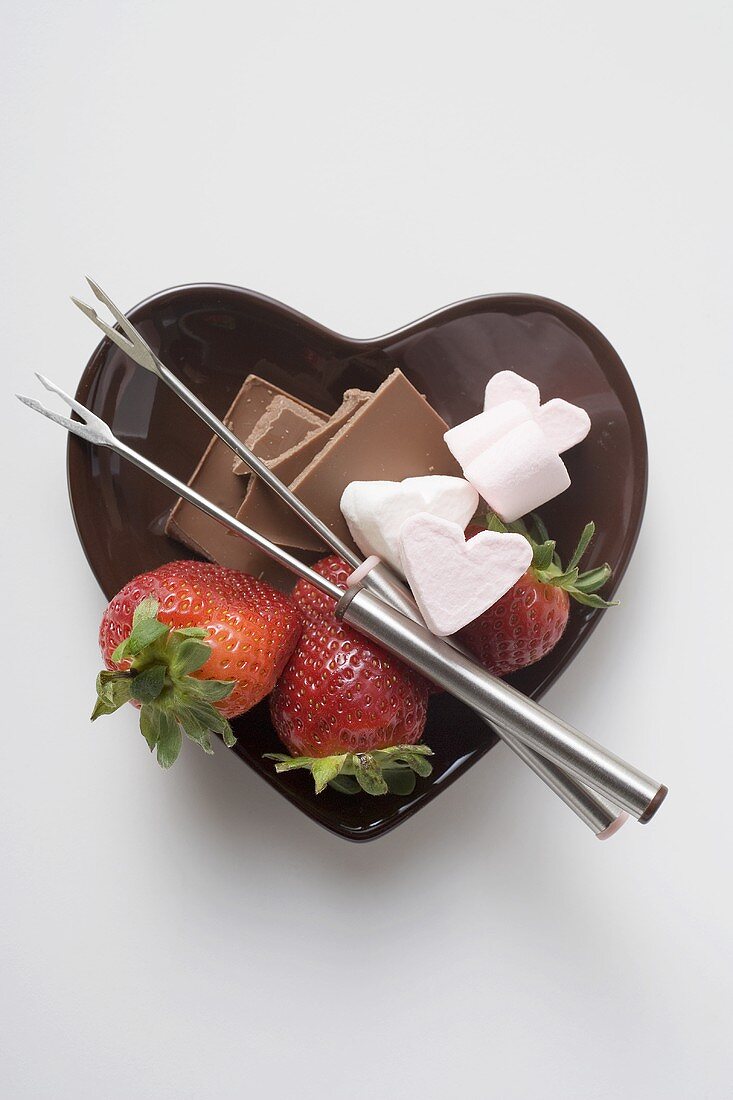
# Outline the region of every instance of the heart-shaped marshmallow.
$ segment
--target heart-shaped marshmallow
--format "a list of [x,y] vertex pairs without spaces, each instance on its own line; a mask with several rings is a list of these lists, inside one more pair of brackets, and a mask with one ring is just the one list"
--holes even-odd
[[406,520],[419,513],[426,513],[452,521],[463,530],[475,513],[479,502],[478,492],[465,480],[453,476],[433,475],[405,479],[401,482],[383,481],[354,481],[349,484],[342,495],[340,504],[342,513],[356,544],[365,555],[376,555],[397,571],[401,572],[399,537],[401,529]]
[[447,446],[462,467],[466,478],[480,493],[501,518],[509,523],[543,504],[565,490],[571,483],[560,454],[582,441],[590,430],[591,422],[585,410],[561,399],[553,399],[541,405],[539,388],[513,371],[501,371],[491,378],[486,386],[484,412],[449,430],[444,436]]
[[536,384],[509,370],[499,372],[492,377],[487,384],[485,392],[484,410],[488,411],[508,401],[517,401],[523,404],[531,415],[535,414],[540,405],[540,391]]
[[482,531],[466,542],[462,526],[434,515],[420,513],[404,521],[400,541],[402,567],[424,620],[432,632],[439,636],[451,635],[475,619],[500,599],[528,569],[532,559],[532,550],[528,540],[521,535]]
[[587,435],[591,426],[590,418],[585,410],[562,399],[553,399],[540,406],[535,415],[535,421],[542,430],[553,450],[560,454],[581,442]]
[[[534,419],[545,434],[550,445],[559,455],[582,441],[589,432],[591,425],[590,418],[585,410],[562,399],[553,399],[540,406],[540,392],[536,385],[512,371],[501,371],[492,377],[486,387],[484,408],[486,413],[499,414],[502,407],[508,403],[519,403],[525,406],[528,418]],[[486,447],[491,446],[495,440],[495,435],[486,442]],[[465,465],[457,454],[458,461]]]

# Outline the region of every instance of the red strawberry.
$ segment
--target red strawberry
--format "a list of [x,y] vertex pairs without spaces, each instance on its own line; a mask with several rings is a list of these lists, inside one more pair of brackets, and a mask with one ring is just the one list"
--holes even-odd
[[[270,712],[276,732],[293,756],[274,755],[278,771],[306,768],[312,772],[318,793],[330,782],[341,791],[353,792],[361,788],[371,794],[408,793],[414,788],[416,774],[429,775],[428,747],[417,745],[426,723],[428,685],[396,658],[334,617],[335,602],[301,579],[292,595],[306,622],[301,638],[270,699]],[[351,570],[339,556],[329,556],[312,567],[343,589]]]
[[302,625],[299,613],[292,601],[269,585],[245,574],[210,563],[187,560],[167,564],[131,580],[110,602],[102,618],[99,640],[107,671],[99,674],[97,681],[98,698],[91,719],[116,711],[126,700],[140,706],[140,728],[151,749],[156,748],[159,763],[166,768],[177,759],[183,732],[211,753],[210,732],[219,732],[230,747],[235,741],[227,719],[244,713],[269,694],[296,644]]
[[[324,621],[332,624],[336,622],[334,614],[336,604],[335,600],[305,580],[299,580],[292,591],[292,599],[298,608],[305,623],[320,623]],[[335,553],[319,560],[312,568],[345,592],[348,579],[354,569]]]
[[[497,676],[502,676],[533,664],[549,653],[561,638],[567,624],[571,597],[578,602],[594,608],[611,606],[595,593],[609,578],[611,570],[608,564],[580,575],[578,565],[595,531],[593,522],[586,525],[568,567],[565,571],[555,550],[555,543],[548,539],[546,530],[539,517],[533,517],[536,539],[531,536],[523,522],[505,525],[494,515],[489,515],[486,525],[490,530],[519,532],[529,539],[533,549],[532,566],[500,600],[460,632],[459,637],[484,666]],[[484,528],[472,525],[467,529],[467,537],[471,537]]]

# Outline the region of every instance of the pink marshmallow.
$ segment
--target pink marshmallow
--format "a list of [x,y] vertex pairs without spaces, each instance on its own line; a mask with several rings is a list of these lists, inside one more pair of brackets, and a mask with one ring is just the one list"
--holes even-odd
[[466,542],[461,525],[428,513],[419,513],[406,520],[400,531],[400,552],[403,569],[421,613],[430,631],[439,636],[446,636],[454,633],[475,619],[500,599],[528,569],[532,559],[532,549],[527,539],[520,535],[483,531]]
[[587,436],[591,426],[590,418],[585,410],[562,399],[552,399],[541,406],[535,413],[536,423],[540,426],[552,447],[560,454],[579,443]]
[[540,406],[540,392],[536,385],[512,371],[501,371],[492,377],[486,387],[484,411],[497,411],[503,402],[519,402],[524,404],[529,416],[535,419],[546,435],[552,447],[560,454],[582,441],[590,431],[591,421],[585,410],[562,399],[553,399]]
[[517,426],[472,462],[464,471],[465,476],[498,515],[506,522],[512,522],[560,494],[570,485],[570,479],[564,464],[542,430],[533,419]]
[[456,426],[445,433],[444,439],[450,451],[464,469],[485,450],[490,447],[515,427],[529,419],[530,415],[525,405],[519,401],[509,400]]
[[518,401],[524,405],[531,415],[535,414],[540,404],[540,392],[538,386],[512,371],[505,370],[497,373],[489,381],[486,387],[484,409],[488,411],[505,402],[512,401]]

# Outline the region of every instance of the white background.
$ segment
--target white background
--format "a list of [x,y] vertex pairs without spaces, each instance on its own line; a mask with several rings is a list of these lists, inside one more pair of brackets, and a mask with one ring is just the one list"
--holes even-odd
[[[731,234],[731,5],[715,2],[302,3],[17,0],[3,5],[3,323],[2,844],[2,1096],[26,1098],[481,1098],[722,1098],[730,1095],[731,930],[730,570]],[[672,793],[654,823],[601,844],[501,747],[415,819],[374,844],[353,847],[311,824],[220,748],[211,760],[186,744],[179,765],[163,775],[148,756],[129,709],[92,728],[88,720],[98,656],[95,630],[104,605],[76,540],[66,496],[63,434],[13,403],[11,392],[34,390],[34,368],[72,389],[97,337],[68,302],[88,270],[126,307],[164,286],[201,279],[237,283],[271,294],[348,335],[373,336],[458,298],[505,289],[537,292],[565,301],[593,320],[616,346],[635,380],[647,421],[651,459],[650,502],[640,543],[613,611],[548,698],[551,707],[669,784]]]

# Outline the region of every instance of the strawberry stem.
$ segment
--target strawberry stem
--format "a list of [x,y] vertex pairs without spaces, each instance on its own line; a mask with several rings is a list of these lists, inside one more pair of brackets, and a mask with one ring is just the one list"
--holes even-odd
[[319,758],[309,757],[291,757],[285,754],[265,754],[265,758],[276,762],[275,771],[281,773],[302,769],[310,771],[313,777],[317,795],[329,786],[342,793],[353,794],[361,792],[375,796],[391,793],[401,795],[409,795],[414,789],[417,776],[426,777],[432,773],[432,765],[426,757],[433,755],[432,750],[425,744],[394,746],[362,753],[349,753]]
[[131,634],[113,651],[112,662],[130,666],[122,670],[104,670],[98,674],[96,683],[97,697],[91,719],[113,713],[129,700],[140,704],[140,730],[151,751],[156,751],[158,763],[165,768],[171,767],[179,754],[184,733],[207,753],[213,752],[210,735],[217,732],[229,748],[237,742],[229,723],[213,704],[229,696],[236,682],[201,679],[191,674],[202,668],[212,653],[206,630],[196,627],[174,629],[158,619],[158,601],[150,597],[140,602],[134,613]]
[[595,525],[592,521],[586,524],[567,567],[563,568],[553,540],[549,539],[547,530],[539,515],[531,513],[531,531],[523,519],[506,524],[493,512],[488,512],[485,518],[486,529],[502,533],[511,532],[521,534],[529,541],[533,551],[532,568],[539,582],[564,589],[572,599],[581,604],[594,608],[605,608],[616,605],[617,601],[609,602],[596,593],[610,578],[612,571],[608,563],[581,574],[578,566],[595,533]]

